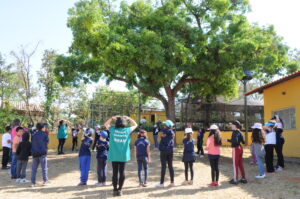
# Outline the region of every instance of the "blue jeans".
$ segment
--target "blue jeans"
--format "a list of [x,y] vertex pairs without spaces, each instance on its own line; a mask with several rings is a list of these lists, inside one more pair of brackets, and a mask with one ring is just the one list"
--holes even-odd
[[37,171],[39,164],[41,164],[43,180],[44,182],[48,181],[48,174],[47,159],[47,155],[42,155],[44,156],[37,157],[33,157],[32,162],[32,168],[31,179],[31,183],[34,184],[36,183],[36,177]]
[[265,174],[264,167],[264,161],[263,163],[264,158],[259,156],[257,155],[259,154],[254,154],[256,155],[256,159],[258,164],[259,169],[259,173],[260,175],[264,175]]
[[158,148],[158,135],[153,135],[154,142],[155,146],[155,148]]
[[79,166],[81,174],[80,180],[82,183],[86,183],[88,181],[88,177],[89,173],[91,160],[91,156],[80,156],[79,159]]
[[140,158],[137,160],[138,164],[138,175],[140,184],[143,183],[142,178],[142,171],[144,167],[144,183],[147,183],[148,173],[148,158],[146,157],[142,157],[144,158]]
[[97,158],[97,166],[98,182],[100,183],[104,183],[106,182],[107,170],[107,160],[103,158]]
[[16,152],[12,152],[11,157],[12,161],[11,162],[11,177],[13,178],[17,178],[17,157]]

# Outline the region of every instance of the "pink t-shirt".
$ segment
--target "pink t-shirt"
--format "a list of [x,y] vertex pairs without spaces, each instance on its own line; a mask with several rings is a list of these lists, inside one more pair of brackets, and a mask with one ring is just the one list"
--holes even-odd
[[17,133],[16,131],[17,127],[18,127],[20,126],[16,126],[12,128],[11,135],[12,140],[13,140]]
[[206,144],[208,150],[208,154],[211,155],[220,155],[220,146],[215,146],[214,141],[214,137],[213,135],[209,137],[208,138]]

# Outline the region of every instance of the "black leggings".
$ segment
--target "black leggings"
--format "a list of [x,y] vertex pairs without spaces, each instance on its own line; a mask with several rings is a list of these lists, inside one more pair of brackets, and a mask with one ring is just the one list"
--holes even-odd
[[266,156],[265,157],[266,168],[267,172],[273,172],[275,171],[274,168],[273,164],[274,152],[275,145],[270,144],[266,144],[268,145],[265,145]]
[[190,168],[191,178],[192,181],[194,176],[193,166],[193,162],[192,161],[190,162],[184,162],[185,170],[185,178],[187,182],[188,180],[188,168]]
[[211,174],[212,182],[218,182],[219,180],[219,165],[218,167],[219,161],[219,157],[217,158],[209,158],[211,169]]
[[161,178],[160,183],[163,184],[164,182],[165,175],[166,171],[166,169],[167,163],[168,165],[170,176],[171,183],[174,183],[174,177],[173,160],[173,152],[167,152],[163,151],[160,153],[161,167]]
[[73,137],[72,140],[72,151],[74,151],[75,147],[77,150],[78,141],[78,137]]
[[275,145],[275,149],[277,156],[277,167],[279,166],[283,168],[284,168],[284,158],[282,150],[283,152],[283,148],[284,140],[280,140],[280,142]]
[[[125,180],[125,167],[126,163],[124,162],[112,162],[113,174],[112,178],[113,182],[114,191],[121,190],[122,190],[123,185]],[[119,184],[119,188],[118,186]]]
[[66,139],[59,139],[58,152],[59,153],[63,153],[63,147]]
[[197,154],[205,155],[204,154],[204,152],[202,144],[203,146],[203,142],[199,142],[198,144],[197,142],[197,147],[198,151],[197,149]]

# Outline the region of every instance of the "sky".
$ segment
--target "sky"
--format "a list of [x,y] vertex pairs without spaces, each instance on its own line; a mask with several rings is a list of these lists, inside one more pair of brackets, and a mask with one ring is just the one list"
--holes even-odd
[[[40,42],[37,52],[32,59],[32,64],[34,72],[33,77],[33,81],[37,81],[37,77],[36,72],[41,64],[42,53],[46,49],[53,49],[62,54],[67,52],[72,40],[72,34],[70,29],[66,26],[68,15],[68,9],[72,7],[77,0],[0,0],[0,52],[5,55],[7,62],[13,61],[10,55],[11,50],[17,51],[21,45],[26,46],[28,50],[33,49],[38,42]],[[273,24],[278,34],[283,37],[286,44],[292,48],[296,48],[300,49],[300,29],[299,24],[300,14],[299,10],[300,6],[300,0],[249,0],[252,7],[252,12],[248,14],[249,21],[264,25]],[[115,90],[126,90],[124,83],[115,81],[109,86]],[[95,89],[95,84],[87,87],[91,94]],[[97,85],[104,85],[104,81],[100,81]]]

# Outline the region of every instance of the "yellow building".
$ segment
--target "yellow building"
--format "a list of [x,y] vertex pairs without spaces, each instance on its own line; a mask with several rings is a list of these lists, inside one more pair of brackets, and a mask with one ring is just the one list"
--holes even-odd
[[284,125],[284,134],[285,142],[283,152],[285,156],[294,157],[300,157],[300,146],[299,142],[300,138],[300,124],[299,120],[300,116],[300,71],[299,71],[279,79],[275,81],[253,90],[244,95],[250,95],[254,93],[262,93],[264,96],[264,117],[265,121],[269,120],[275,115],[279,115],[283,119]]
[[[151,123],[153,124],[159,121],[162,121],[160,122],[167,120],[166,113],[164,110],[154,109],[148,108],[150,109],[142,109],[141,112],[141,119],[145,119],[146,121],[145,123],[149,124]],[[138,121],[138,114],[139,113],[135,112],[130,115],[135,121]]]

